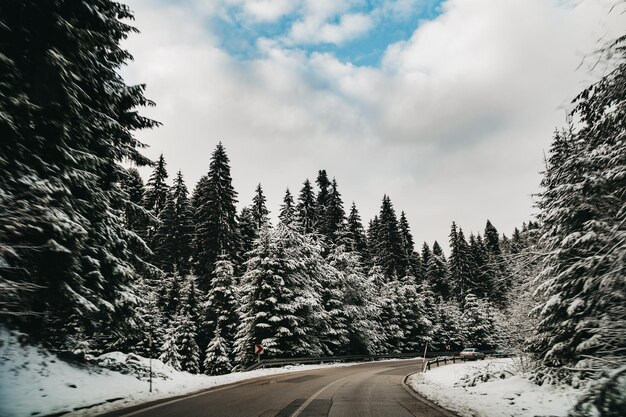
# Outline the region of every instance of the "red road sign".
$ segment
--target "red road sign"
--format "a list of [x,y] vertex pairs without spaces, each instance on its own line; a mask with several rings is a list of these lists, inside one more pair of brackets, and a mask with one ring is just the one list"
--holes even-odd
[[260,355],[262,354],[264,350],[262,345],[260,344],[256,344],[255,347],[255,353],[256,355]]

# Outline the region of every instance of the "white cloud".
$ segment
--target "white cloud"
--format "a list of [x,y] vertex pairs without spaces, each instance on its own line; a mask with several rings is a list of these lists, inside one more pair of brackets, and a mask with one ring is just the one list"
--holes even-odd
[[273,22],[288,14],[292,13],[299,5],[299,1],[293,0],[243,0],[243,9],[247,15],[251,16],[256,20],[264,22]]
[[[124,73],[128,80],[148,83],[147,95],[157,102],[157,107],[143,112],[165,124],[162,128],[139,135],[151,147],[147,153],[153,158],[164,151],[170,173],[181,168],[192,186],[207,169],[210,153],[219,139],[224,142],[230,157],[235,184],[243,203],[249,203],[256,183],[263,182],[273,214],[277,213],[285,186],[297,191],[305,177],[313,178],[320,167],[336,177],[347,206],[354,199],[366,220],[378,210],[383,193],[389,193],[397,209],[406,211],[417,241],[447,240],[448,228],[453,218],[466,229],[478,231],[489,217],[500,230],[507,233],[533,213],[530,194],[537,191],[543,155],[555,127],[562,125],[569,100],[596,76],[578,66],[602,36],[616,36],[626,25],[626,16],[615,10],[609,14],[612,0],[572,2],[549,0],[447,0],[442,16],[419,27],[410,39],[389,47],[381,69],[357,67],[340,61],[330,54],[307,54],[296,49],[283,49],[279,41],[263,39],[257,43],[265,57],[250,61],[237,61],[222,50],[206,27],[205,15],[192,8],[157,5],[148,0],[131,1],[142,34],[131,38],[126,44],[137,59]],[[353,29],[322,30],[332,16],[345,16],[333,25],[341,26],[351,7],[347,1],[312,0],[301,4],[309,16],[317,16],[315,36],[339,42],[345,34],[367,25],[365,21],[345,23]],[[267,12],[267,19],[279,12]]]

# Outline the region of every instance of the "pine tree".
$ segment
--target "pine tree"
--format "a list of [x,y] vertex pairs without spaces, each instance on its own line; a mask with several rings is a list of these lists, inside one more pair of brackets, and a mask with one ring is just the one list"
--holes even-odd
[[175,201],[172,193],[168,193],[165,204],[158,217],[158,224],[151,239],[151,243],[154,253],[154,264],[166,272],[170,273],[174,271],[175,261],[175,255],[176,247],[178,243],[175,239],[174,232],[177,220],[176,215]]
[[492,300],[492,294],[495,292],[493,287],[494,283],[493,275],[493,266],[490,262],[486,248],[480,234],[475,237],[471,234],[470,238],[469,247],[471,261],[472,276],[471,281],[474,285],[470,291],[482,299]]
[[541,360],[542,368],[539,379],[557,376],[568,381],[580,379],[578,370],[585,370],[585,375],[598,380],[594,387],[595,394],[578,405],[578,415],[618,415],[623,412],[626,400],[619,384],[626,372],[626,293],[624,289],[626,262],[626,150],[624,143],[626,112],[624,105],[626,70],[626,37],[622,37],[606,48],[614,68],[598,82],[581,92],[575,100],[576,107],[572,115],[578,119],[577,127],[555,134],[544,178],[540,204],[542,243],[546,252],[543,268],[537,280],[540,301],[535,310],[539,323],[533,345],[537,357]]
[[195,212],[194,269],[198,278],[198,286],[204,293],[208,292],[214,265],[220,255],[224,254],[230,259],[236,260],[240,247],[236,217],[236,210],[237,194],[233,188],[228,157],[223,146],[220,141],[213,153],[208,174],[200,179],[194,192],[193,205]]
[[463,306],[463,321],[465,328],[466,338],[465,342],[474,347],[481,348],[493,348],[495,331],[495,320],[491,306],[486,302],[477,298],[474,294],[470,293],[466,295]]
[[422,273],[422,268],[419,255],[415,250],[414,240],[404,211],[402,210],[399,223],[399,228],[401,240],[400,267],[400,272],[407,275],[411,275],[416,278],[417,283],[421,282],[424,277]]
[[219,327],[221,332],[221,336],[231,346],[234,339],[237,322],[237,315],[236,311],[237,307],[233,265],[224,255],[216,263],[214,270],[214,276],[212,282],[212,286],[208,295],[205,310],[204,329],[210,340],[213,331]]
[[401,270],[402,237],[401,236],[396,215],[389,197],[385,195],[383,199],[376,232],[376,245],[371,247],[375,254],[375,261],[382,267],[387,279],[393,279],[404,275],[404,271]]
[[448,261],[449,283],[452,295],[456,300],[460,302],[464,301],[466,296],[475,285],[471,280],[470,259],[469,247],[464,237],[462,230],[458,230],[454,221],[451,226],[450,241],[450,245],[451,253]]
[[422,247],[421,258],[421,263],[423,272],[422,273],[425,278],[427,276],[427,272],[428,266],[430,262],[430,258],[432,253],[430,248],[426,242],[424,242]]
[[361,218],[354,201],[351,206],[350,213],[347,220],[347,227],[352,244],[350,251],[358,253],[363,260],[367,253],[367,240]]
[[257,237],[257,232],[254,219],[252,215],[252,210],[248,207],[243,207],[239,216],[238,227],[240,242],[240,258],[247,261],[247,255],[245,255],[253,249],[254,242]]
[[196,342],[197,332],[196,326],[191,316],[189,309],[185,305],[182,309],[181,315],[178,318],[176,337],[177,349],[180,356],[179,362],[181,371],[184,371],[195,374],[199,373],[200,357],[200,350]]
[[339,245],[332,250],[327,259],[329,266],[335,270],[338,275],[337,279],[341,284],[341,297],[338,306],[341,311],[337,315],[345,320],[348,343],[346,350],[346,354],[372,354],[381,351],[383,329],[380,324],[380,309],[378,305],[376,285],[363,273],[358,252],[346,250],[344,246]]
[[325,170],[319,170],[316,182],[318,188],[318,192],[316,198],[316,209],[317,227],[316,231],[323,235],[328,236],[328,232],[325,230],[327,225],[326,222],[326,213],[330,191],[331,182],[329,180]]
[[179,171],[174,182],[172,193],[173,198],[175,202],[175,220],[171,234],[173,242],[175,242],[172,253],[172,261],[177,272],[183,276],[190,273],[191,266],[192,244],[194,233],[194,219],[193,210],[188,195],[188,191],[183,178],[181,170]]
[[213,331],[214,335],[207,347],[205,354],[205,359],[203,365],[205,374],[210,375],[220,375],[230,373],[233,367],[229,358],[230,346],[226,340],[222,336],[221,328],[219,326]]
[[296,215],[296,210],[293,198],[288,188],[287,189],[280,210],[279,217],[280,221],[284,224],[291,227],[295,227]]
[[166,182],[168,175],[163,154],[161,154],[155,165],[152,173],[147,183],[146,184],[144,196],[144,206],[154,214],[154,216],[158,216],[165,206],[167,198],[169,194],[169,187]]
[[123,334],[130,335],[142,326],[136,310],[138,285],[141,279],[134,266],[142,259],[129,251],[136,236],[124,227],[124,214],[130,199],[119,184],[127,175],[122,161],[142,166],[150,162],[138,152],[143,145],[133,136],[136,130],[154,127],[157,123],[139,115],[136,108],[153,104],[143,96],[144,86],[127,86],[118,71],[131,57],[119,44],[133,30],[126,22],[133,16],[125,5],[108,1],[89,4],[82,2],[45,2],[27,0],[2,6],[0,54],[0,193],[0,242],[2,262],[2,281],[9,281],[18,288],[33,287],[27,295],[18,291],[9,302],[32,314],[21,326],[35,338],[43,338],[46,344],[68,349],[95,336],[107,336],[112,343]]
[[433,245],[432,253],[428,257],[429,261],[428,262],[426,274],[426,280],[429,284],[433,292],[444,300],[449,300],[451,293],[447,267],[447,262],[444,254],[440,246],[436,240]]
[[297,206],[297,214],[304,233],[306,234],[315,233],[317,226],[317,206],[315,201],[315,197],[312,186],[308,178],[304,183],[299,195]]
[[122,189],[128,194],[128,200],[125,212],[125,225],[127,229],[134,232],[143,239],[145,239],[150,217],[150,215],[143,206],[144,184],[139,172],[136,168],[129,168],[121,182]]
[[168,333],[168,335],[165,339],[164,343],[161,347],[160,351],[161,351],[159,358],[163,363],[170,366],[176,370],[182,370],[180,362],[182,358],[178,350],[178,343],[177,328],[171,328]]
[[264,227],[269,224],[269,211],[266,206],[266,200],[260,182],[256,188],[255,193],[251,207],[250,206],[252,217],[254,220],[255,226],[257,233]]
[[284,357],[304,355],[319,355],[323,352],[321,342],[318,337],[318,325],[327,319],[319,296],[321,289],[314,275],[317,269],[315,264],[321,260],[320,250],[311,239],[290,228],[280,224],[273,230],[263,228],[247,263],[247,271],[242,278],[243,303],[239,310],[241,321],[238,327],[235,349],[238,364],[244,364],[253,361],[252,348],[255,343],[263,343],[268,357]]
[[321,217],[322,223],[322,232],[326,237],[328,242],[335,244],[338,242],[340,236],[344,230],[345,218],[345,213],[341,196],[339,192],[337,183],[335,179],[333,179],[327,196],[324,217]]

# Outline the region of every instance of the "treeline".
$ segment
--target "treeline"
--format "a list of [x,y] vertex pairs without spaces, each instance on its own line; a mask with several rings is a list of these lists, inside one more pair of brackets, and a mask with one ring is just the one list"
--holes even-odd
[[[229,159],[221,142],[211,156],[208,173],[199,180],[190,199],[180,171],[170,187],[164,157],[160,156],[144,188],[138,172],[131,168],[123,187],[131,200],[125,215],[127,227],[143,238],[151,249],[150,262],[162,271],[144,285],[146,319],[162,359],[171,365],[192,372],[222,373],[254,361],[253,345],[263,343],[266,357],[320,356],[373,353],[422,351],[427,343],[434,350],[459,349],[466,345],[489,347],[494,345],[496,308],[504,307],[511,282],[507,256],[526,248],[525,236],[537,226],[530,222],[507,239],[487,220],[484,233],[465,237],[462,229],[452,222],[449,242],[451,250],[448,260],[438,242],[417,249],[404,211],[398,216],[389,197],[383,196],[380,212],[364,227],[355,202],[346,213],[337,181],[321,169],[313,185],[307,178],[295,198],[287,188],[278,215],[278,225],[271,224],[262,185],[257,186],[252,201],[237,212],[237,192],[233,189]],[[145,349],[143,342],[128,349]]]

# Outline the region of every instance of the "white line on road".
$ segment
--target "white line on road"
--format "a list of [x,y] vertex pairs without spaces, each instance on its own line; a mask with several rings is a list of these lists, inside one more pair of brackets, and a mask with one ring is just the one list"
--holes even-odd
[[324,391],[333,385],[337,384],[338,383],[351,377],[352,376],[348,376],[346,377],[345,377],[330,383],[319,390],[306,400],[290,417],[298,417],[311,402],[319,395]]

